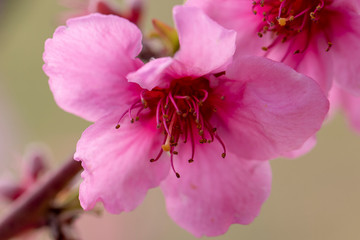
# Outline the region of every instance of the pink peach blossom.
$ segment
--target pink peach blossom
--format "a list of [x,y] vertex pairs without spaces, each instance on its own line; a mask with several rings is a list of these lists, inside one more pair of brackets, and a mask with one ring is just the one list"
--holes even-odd
[[127,7],[128,11],[121,10],[114,1],[110,0],[60,0],[60,4],[61,4],[71,9],[71,11],[63,14],[62,19],[66,20],[67,19],[78,16],[82,16],[87,15],[92,13],[111,14],[123,17],[136,24],[139,24],[140,19],[141,20],[144,2],[146,0],[125,0]]
[[102,202],[107,210],[112,213],[132,210],[142,202],[148,190],[159,185],[165,196],[169,215],[181,226],[196,236],[212,236],[223,234],[232,223],[249,224],[258,215],[261,206],[270,193],[271,171],[267,160],[298,148],[319,129],[328,110],[328,102],[318,85],[311,79],[296,72],[286,65],[261,57],[233,57],[235,50],[236,32],[225,29],[210,19],[197,8],[178,6],[173,11],[181,49],[172,57],[157,58],[145,64],[135,57],[141,52],[141,34],[138,28],[125,19],[116,16],[95,14],[69,20],[66,27],[59,27],[55,32],[53,38],[46,41],[44,56],[44,71],[49,77],[49,83],[57,104],[65,110],[91,121],[96,121],[82,135],[77,145],[75,159],[82,162],[84,169],[80,191],[80,201],[85,210],[92,209],[97,202]]
[[204,10],[215,21],[227,28],[236,30],[238,34],[238,47],[241,54],[248,53],[258,55],[264,55],[274,60],[284,62],[296,70],[309,76],[318,82],[326,93],[330,90],[333,80],[350,94],[360,96],[360,79],[358,75],[360,68],[360,49],[359,45],[360,39],[360,9],[358,0],[270,0],[188,0],[186,4],[192,6],[196,6]]

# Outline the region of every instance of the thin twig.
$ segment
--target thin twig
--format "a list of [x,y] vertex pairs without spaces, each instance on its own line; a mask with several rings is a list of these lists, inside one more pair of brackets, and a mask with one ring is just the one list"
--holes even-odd
[[70,181],[79,173],[82,168],[80,162],[70,159],[59,169],[32,188],[11,205],[9,212],[0,219],[0,240],[8,239],[33,228],[37,228],[47,224],[47,214],[55,197],[61,190],[65,188]]

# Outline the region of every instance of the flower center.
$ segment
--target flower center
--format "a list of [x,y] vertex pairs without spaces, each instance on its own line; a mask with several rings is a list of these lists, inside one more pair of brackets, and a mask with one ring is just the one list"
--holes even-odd
[[[253,2],[252,11],[256,14],[261,13],[262,21],[259,25],[258,32],[258,36],[262,38],[264,34],[271,32],[274,39],[270,45],[262,47],[263,51],[267,51],[280,42],[292,41],[290,42],[293,43],[296,37],[301,33],[305,33],[305,41],[302,41],[302,46],[296,46],[299,47],[293,54],[303,53],[307,48],[312,34],[314,34],[314,26],[320,27],[327,21],[324,19],[320,20],[323,15],[324,7],[329,4],[330,0],[258,0]],[[328,47],[327,47],[326,51],[330,50],[332,43],[326,35]],[[284,60],[288,53],[287,53],[283,60]]]
[[[212,115],[216,110],[215,105],[217,101],[225,99],[224,97],[214,94],[207,79],[203,78],[199,78],[194,80],[185,78],[172,81],[169,89],[155,88],[151,91],[145,90],[141,93],[139,100],[132,104],[129,108],[120,118],[116,126],[116,129],[120,128],[120,121],[128,114],[132,123],[140,119],[140,113],[145,109],[149,109],[151,114],[155,115],[156,123],[156,127],[162,130],[164,135],[163,143],[158,154],[155,158],[150,159],[150,163],[158,160],[165,151],[170,154],[171,167],[178,178],[181,177],[179,173],[175,171],[173,160],[173,156],[179,154],[177,147],[180,142],[191,144],[191,155],[188,161],[190,163],[194,162],[195,149],[197,141],[201,144],[208,143],[212,143],[215,139],[220,143],[223,148],[223,152],[221,155],[224,159],[226,155],[226,149],[224,143],[217,134],[216,129],[211,125],[209,121]],[[135,119],[133,113],[136,109]]]

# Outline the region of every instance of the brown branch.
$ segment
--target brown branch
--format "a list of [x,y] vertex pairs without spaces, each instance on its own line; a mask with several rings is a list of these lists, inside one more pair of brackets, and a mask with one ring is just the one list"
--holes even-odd
[[71,159],[62,166],[62,167],[46,178],[41,181],[11,205],[9,212],[0,219],[0,240],[4,239],[8,239],[26,231],[32,228],[37,228],[47,224],[47,214],[56,195],[67,186],[70,181],[79,173],[82,168],[80,163]]

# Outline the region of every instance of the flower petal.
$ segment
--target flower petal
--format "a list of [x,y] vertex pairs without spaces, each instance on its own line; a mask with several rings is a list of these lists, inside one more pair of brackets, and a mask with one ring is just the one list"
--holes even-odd
[[285,153],[282,154],[282,157],[291,158],[289,159],[294,159],[302,156],[308,153],[316,146],[317,140],[315,135],[314,135],[304,142],[304,144],[298,149]]
[[195,162],[189,164],[184,156],[190,155],[190,151],[185,151],[181,149],[175,159],[176,169],[182,176],[178,179],[171,173],[160,185],[166,199],[167,210],[172,219],[182,227],[196,236],[200,237],[204,235],[209,236],[215,236],[223,234],[227,231],[230,225],[235,223],[244,224],[250,224],[259,213],[261,206],[268,197],[271,189],[271,170],[268,162],[248,161],[239,159],[230,152],[224,160],[221,156],[222,149],[213,142],[214,146],[204,145],[196,146]]
[[336,81],[340,86],[342,88],[353,95],[360,96],[360,80],[359,76],[360,68],[360,50],[359,46],[360,38],[360,17],[359,13],[352,12],[347,9],[342,10],[342,15],[338,14],[339,16],[335,18],[332,23],[333,27],[334,34],[332,36],[332,40],[335,44],[330,51],[333,51],[334,66],[335,76]]
[[319,130],[328,110],[328,101],[315,81],[295,71],[284,64],[260,57],[238,57],[229,68],[226,73],[226,77],[236,80],[223,83],[218,89],[225,98],[223,105],[219,107],[217,114],[222,120],[223,124],[217,126],[221,135],[229,149],[237,153],[242,157],[261,160],[277,157],[282,154],[300,148],[304,142]]
[[173,78],[169,75],[169,71],[168,67],[173,63],[173,59],[169,57],[163,57],[165,58],[160,58],[152,60],[140,68],[138,70],[127,75],[129,82],[133,82],[139,84],[142,88],[146,89],[151,90],[156,87],[160,87],[165,88],[169,87],[170,80]]
[[175,61],[172,67],[179,77],[190,76],[201,76],[210,73],[220,72],[224,70],[227,65],[231,62],[235,49],[235,43],[236,35],[235,31],[225,29],[205,15],[200,9],[192,7],[180,6],[176,6],[173,10],[175,24],[178,31],[180,44],[180,49],[174,57]]
[[358,96],[354,96],[342,89],[336,86],[335,85],[330,93],[331,112],[333,113],[340,109],[343,110],[346,116],[348,121],[351,126],[356,132],[360,134],[360,110],[359,106],[360,104],[360,97]]
[[141,203],[148,189],[158,186],[161,180],[165,178],[168,173],[169,166],[168,161],[163,161],[160,159],[156,162],[150,163],[149,160],[157,155],[162,146],[161,133],[157,132],[154,124],[154,120],[141,119],[133,124],[126,120],[119,129],[115,129],[115,127],[118,117],[108,116],[99,120],[87,129],[86,129],[78,143],[75,155],[75,159],[82,162],[84,169],[82,175],[83,181],[80,187],[80,200],[82,207],[86,210],[92,209],[97,202],[102,202],[107,210],[112,213],[118,213],[132,210]]
[[187,0],[185,4],[187,6],[191,6],[196,7],[201,9],[212,19],[223,26],[228,29],[233,29],[241,34],[245,31],[243,30],[250,27],[254,28],[254,23],[257,18],[252,11],[252,7],[253,5],[252,1],[244,0],[191,0]]
[[45,63],[43,68],[45,73],[49,76],[49,83],[57,104],[65,110],[80,116],[88,120],[94,121],[116,108],[127,105],[128,101],[132,101],[133,96],[138,94],[141,89],[135,84],[129,84],[125,77],[128,73],[135,70],[143,64],[135,58],[141,50],[141,32],[135,25],[124,19],[114,16],[108,16],[97,14],[93,14],[83,17],[71,19],[67,22],[67,27],[63,26],[57,29],[52,39],[48,39],[45,44],[45,51],[43,57]]

